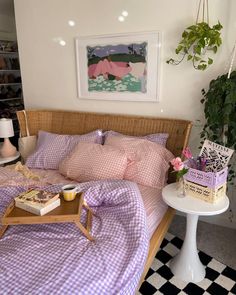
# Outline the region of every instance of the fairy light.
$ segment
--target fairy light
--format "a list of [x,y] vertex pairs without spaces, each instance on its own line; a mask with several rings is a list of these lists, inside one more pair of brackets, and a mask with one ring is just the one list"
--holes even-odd
[[71,20],[69,20],[68,23],[68,25],[72,27],[75,26],[75,21]]
[[122,15],[125,17],[129,16],[128,15],[128,13],[125,9],[123,12],[122,10]]
[[67,43],[63,40],[60,40],[59,43],[61,46],[65,46],[66,44]]
[[118,17],[118,19],[120,22],[124,22],[125,19],[124,16],[123,17],[122,15]]

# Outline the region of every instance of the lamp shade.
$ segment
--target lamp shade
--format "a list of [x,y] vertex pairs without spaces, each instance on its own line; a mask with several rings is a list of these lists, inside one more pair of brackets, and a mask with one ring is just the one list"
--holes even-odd
[[0,138],[7,138],[12,137],[14,136],[14,132],[12,120],[13,119],[3,118],[1,119],[0,120]]

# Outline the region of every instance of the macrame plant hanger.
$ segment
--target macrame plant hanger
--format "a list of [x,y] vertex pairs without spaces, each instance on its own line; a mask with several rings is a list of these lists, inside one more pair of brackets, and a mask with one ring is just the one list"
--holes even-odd
[[[209,7],[208,0],[200,0],[199,2],[197,14],[196,20],[196,24],[198,24],[200,22],[206,22],[209,26]],[[200,15],[202,9],[202,17],[200,21]]]
[[[234,44],[234,45],[230,58],[229,68],[228,72],[227,79],[229,79],[232,71],[236,54],[236,40]],[[226,146],[227,142],[228,139],[226,134],[228,130],[228,125],[224,125],[223,130],[223,138],[222,138],[224,146]],[[230,203],[229,211],[230,215],[229,214],[229,219],[232,223],[233,222],[234,214]],[[234,160],[232,160],[235,166],[235,155],[233,159]]]
[[[207,23],[209,27],[209,5],[208,0],[199,0],[198,9],[197,11],[196,24],[203,22]],[[201,49],[203,50],[202,54],[206,53],[206,47],[205,49]]]
[[[233,68],[235,58],[236,54],[236,40],[231,54],[229,66],[228,72],[227,79],[229,79]],[[225,147],[227,143],[227,134],[226,136],[228,129],[228,125],[224,125],[223,129],[223,133],[222,140]]]
[[231,57],[230,62],[227,78],[229,79],[231,74],[235,58],[236,54],[236,40],[231,54]]

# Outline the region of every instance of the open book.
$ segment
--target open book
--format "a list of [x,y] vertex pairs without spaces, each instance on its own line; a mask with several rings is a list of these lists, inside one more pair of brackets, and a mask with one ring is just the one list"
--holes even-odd
[[53,193],[45,191],[32,189],[32,190],[27,191],[22,193],[15,198],[15,206],[22,209],[37,215],[43,215],[49,212],[60,205],[60,201],[59,194],[57,193]]

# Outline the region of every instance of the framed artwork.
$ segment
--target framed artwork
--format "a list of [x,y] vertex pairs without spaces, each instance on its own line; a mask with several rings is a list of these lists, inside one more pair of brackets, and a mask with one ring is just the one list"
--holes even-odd
[[146,101],[155,102],[159,101],[160,61],[160,32],[149,32],[122,34],[82,37],[76,37],[76,55],[77,67],[78,89],[78,97],[85,99],[113,100],[128,101]]

